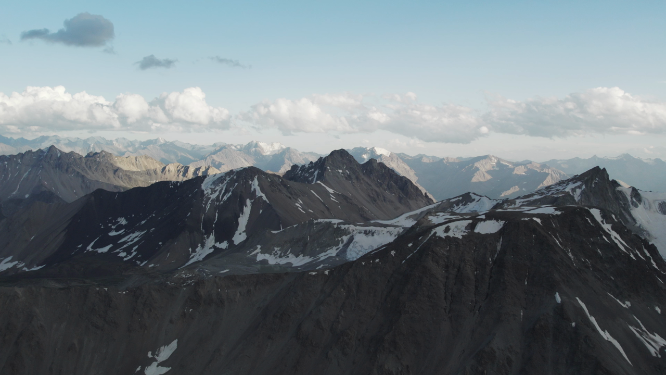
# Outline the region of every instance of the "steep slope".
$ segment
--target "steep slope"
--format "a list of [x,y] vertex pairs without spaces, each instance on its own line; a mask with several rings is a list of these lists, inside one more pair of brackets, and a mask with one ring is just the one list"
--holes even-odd
[[570,205],[579,205],[602,208],[612,213],[626,226],[634,232],[655,244],[662,256],[666,257],[666,194],[660,193],[645,192],[610,179],[608,172],[604,169],[596,167],[586,172],[542,189],[530,194],[513,199],[498,202],[494,208],[504,208],[528,206],[553,205],[557,206]]
[[418,183],[418,177],[414,171],[396,154],[384,149],[376,147],[357,147],[347,151],[360,163],[364,163],[371,159],[375,159],[379,162],[384,164],[392,169],[402,176],[404,176],[411,180],[418,188],[432,199],[436,199],[424,188]]
[[624,154],[614,158],[594,156],[588,159],[576,158],[564,160],[550,160],[545,163],[561,170],[570,175],[580,174],[596,166],[606,169],[613,178],[623,181],[628,184],[634,186],[640,186],[642,189],[661,192],[666,192],[666,162],[660,159],[642,159],[634,157],[628,154]]
[[145,186],[157,181],[180,181],[198,176],[219,173],[215,168],[197,168],[175,164],[165,165],[146,156],[130,157],[118,157],[107,152],[91,153],[84,157],[73,152],[65,153],[52,146],[44,150],[32,151],[10,156],[0,156],[0,202],[15,199],[26,199],[47,191],[68,202],[75,200],[97,189],[112,191],[122,191],[132,187]]
[[516,163],[507,161],[491,155],[472,158],[441,158],[429,157],[421,155],[413,157],[403,154],[398,154],[402,161],[410,167],[418,178],[419,183],[438,200],[444,199],[462,194],[466,192],[472,192],[494,198],[511,198],[533,191],[561,180],[567,178],[566,174],[558,170],[545,165],[532,162]]
[[[100,284],[54,288],[16,284],[0,288],[0,304],[13,307],[0,310],[0,372],[8,374],[49,373],[87,374],[91,373],[302,374],[523,374],[527,373],[580,374],[660,374],[666,372],[664,360],[666,329],[661,313],[666,303],[666,290],[662,281],[666,266],[654,247],[625,229],[606,211],[573,206],[542,210],[501,210],[472,215],[431,212],[394,242],[355,261],[330,269],[298,273],[260,274],[199,279],[184,275],[128,288],[108,280]],[[617,240],[611,239],[606,225],[610,226]]]
[[[404,203],[416,209],[434,202],[427,196],[420,190],[407,178],[398,175],[390,168],[372,159],[361,165],[345,150],[335,150],[327,157],[302,166],[293,166],[283,177],[288,180],[312,184],[321,184],[332,190],[352,195],[368,210],[382,212],[385,216],[394,217],[400,214],[392,207],[402,207]],[[377,182],[380,182],[384,190],[379,190]]]
[[[343,168],[348,173],[321,173],[322,178],[313,184],[294,181],[250,167],[212,176],[196,178],[183,182],[162,182],[120,193],[99,190],[53,212],[44,205],[34,205],[11,218],[0,222],[0,259],[8,265],[4,272],[11,274],[40,267],[34,277],[62,275],[88,276],[103,273],[89,265],[94,264],[109,275],[150,270],[170,271],[210,258],[222,258],[217,262],[209,262],[208,270],[217,272],[233,268],[236,273],[257,272],[262,264],[289,264],[294,267],[338,264],[357,257],[393,239],[405,229],[401,226],[367,222],[389,219],[432,203],[410,181],[375,161],[360,165],[345,151],[339,151],[317,161],[317,166]],[[312,233],[314,241],[306,240]]]

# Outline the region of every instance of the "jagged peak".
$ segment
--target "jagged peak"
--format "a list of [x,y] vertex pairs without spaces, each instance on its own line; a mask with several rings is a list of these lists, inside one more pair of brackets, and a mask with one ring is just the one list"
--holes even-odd
[[350,168],[358,168],[360,165],[352,155],[347,150],[341,149],[332,151],[328,156],[318,158],[318,160],[305,165],[293,165],[290,170],[284,174],[284,178],[288,180],[310,183],[315,183],[323,179],[328,169],[337,170],[344,170]]

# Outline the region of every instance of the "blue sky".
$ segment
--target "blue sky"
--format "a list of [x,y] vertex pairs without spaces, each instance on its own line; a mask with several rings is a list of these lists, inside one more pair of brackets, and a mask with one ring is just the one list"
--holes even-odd
[[[666,6],[664,1],[503,1],[409,2],[405,1],[361,2],[187,2],[152,1],[130,2],[35,1],[5,3],[0,18],[1,94],[23,93],[27,87],[63,87],[71,94],[83,92],[106,99],[111,106],[119,94],[138,94],[150,103],[163,93],[184,93],[187,88],[199,87],[207,106],[229,112],[198,121],[166,112],[168,126],[154,127],[155,118],[102,126],[89,119],[61,119],[51,124],[47,117],[32,118],[0,116],[0,125],[9,126],[2,135],[31,137],[39,134],[86,135],[92,132],[109,137],[152,138],[158,135],[200,143],[241,142],[252,139],[278,141],[301,149],[324,152],[333,147],[377,145],[403,152],[466,156],[491,153],[516,159],[585,156],[593,153],[611,155],[647,147],[657,150],[666,144],[666,49],[664,45]],[[34,39],[20,40],[24,31],[46,28],[54,32],[83,11],[112,22],[115,36],[101,47],[80,47]],[[614,105],[617,97],[632,105],[627,116],[616,108],[601,112],[607,122],[597,122],[599,112],[569,114],[569,120],[555,115],[573,96],[580,106]],[[139,69],[137,62],[152,54],[157,59],[178,60],[169,68]],[[413,115],[414,110],[423,113],[425,106],[434,106],[435,122]],[[532,111],[508,109],[506,99],[528,104]],[[214,56],[235,61],[246,67],[230,66],[209,59]],[[548,130],[538,122],[556,128],[561,120],[570,131]],[[617,87],[622,90],[601,93],[592,89]],[[500,107],[511,114],[488,113]],[[167,102],[153,103],[167,112]],[[343,96],[355,103],[340,105]],[[111,46],[116,54],[102,52]],[[547,98],[560,100],[555,107]],[[281,104],[282,111],[270,112]],[[624,123],[614,121],[629,116]]]

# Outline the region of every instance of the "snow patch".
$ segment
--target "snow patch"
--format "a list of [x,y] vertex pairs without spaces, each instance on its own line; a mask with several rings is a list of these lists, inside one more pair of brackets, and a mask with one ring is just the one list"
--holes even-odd
[[420,213],[431,209],[440,204],[435,202],[434,204],[420,208],[420,209],[406,213],[394,219],[388,220],[374,220],[371,222],[382,224],[391,225],[395,225],[400,226],[405,228],[410,227],[415,224]]
[[247,238],[246,232],[246,228],[249,218],[251,210],[251,201],[247,198],[246,204],[239,218],[239,224],[236,232],[232,240],[235,246],[236,245],[243,241]]
[[169,358],[177,348],[177,339],[170,344],[160,347],[157,351],[153,357],[149,351],[148,356],[149,358],[153,358],[156,360],[151,365],[146,367],[144,371],[144,375],[160,375],[164,374],[170,370],[170,367],[162,367],[158,365],[163,362]]
[[644,326],[640,320],[634,316],[634,319],[640,324],[640,328],[629,325],[629,327],[634,333],[644,344],[653,356],[660,357],[660,348],[666,346],[666,341],[661,336],[656,333],[650,333]]
[[261,197],[262,198],[268,203],[269,202],[267,198],[262,192],[260,189],[257,176],[256,175],[252,183],[252,191],[254,191],[257,198]]
[[609,293],[607,291],[607,294],[611,297],[619,304],[623,307],[625,308],[629,308],[631,305],[632,304],[628,301],[625,301],[625,303],[622,302]]
[[[666,193],[660,193],[639,191],[643,202],[636,207],[630,204],[630,212],[640,227],[649,233],[649,240],[657,247],[662,257],[666,258],[666,215],[661,213],[659,209],[660,205],[666,205]],[[631,187],[627,188],[619,188],[627,197],[630,202],[632,201],[631,196]]]
[[448,221],[461,218],[457,215],[452,215],[448,213],[444,213],[440,212],[432,215],[428,216],[428,220],[433,224],[441,224]]
[[403,228],[393,227],[358,227],[350,225],[342,225],[340,228],[346,229],[350,234],[341,241],[341,246],[345,244],[350,236],[353,236],[352,241],[347,249],[347,260],[355,260],[368,253],[395,240],[403,231]]
[[612,343],[621,353],[628,362],[633,366],[631,362],[626,355],[624,351],[618,341],[613,338],[608,332],[601,329],[596,320],[593,316],[591,316],[585,304],[577,297],[576,298],[585,312],[588,318],[595,327],[602,337],[606,340]]
[[205,242],[197,247],[190,257],[190,260],[184,265],[181,268],[185,267],[195,262],[203,260],[204,258],[215,250],[215,248],[227,249],[229,244],[225,241],[221,243],[216,243],[214,234],[212,233],[207,237]]
[[504,221],[487,220],[478,223],[475,228],[474,232],[483,234],[487,234],[496,233],[502,228],[505,223]]
[[630,247],[622,240],[622,239],[612,228],[611,224],[608,224],[602,219],[600,210],[595,208],[587,208],[592,214],[597,221],[602,227],[611,237],[612,239],[622,251],[629,254],[629,251],[626,249]]
[[20,263],[21,263],[22,266],[22,263],[18,261],[12,262],[9,261],[14,257],[12,256],[10,256],[6,258],[0,263],[0,272],[4,271]]
[[562,213],[554,208],[556,207],[545,206],[547,207],[542,207],[530,210],[523,211],[525,212],[523,213],[532,214],[545,214],[558,215]]
[[469,232],[465,229],[473,220],[460,220],[462,221],[457,221],[440,226],[434,229],[432,233],[433,233],[442,238],[450,237],[463,238],[461,237]]

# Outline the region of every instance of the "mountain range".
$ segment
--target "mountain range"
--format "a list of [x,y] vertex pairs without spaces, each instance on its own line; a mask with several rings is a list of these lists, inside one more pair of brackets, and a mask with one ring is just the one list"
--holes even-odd
[[250,167],[178,181],[165,181],[124,191],[97,190],[72,202],[33,202],[0,221],[0,304],[12,307],[0,309],[0,372],[10,374],[45,373],[118,373],[367,374],[520,374],[529,373],[660,374],[666,372],[666,329],[661,310],[666,307],[665,267],[662,229],[666,219],[666,195],[642,191],[612,179],[604,168],[595,168],[521,196],[497,199],[469,192],[435,203],[406,177],[372,158],[361,165],[348,151],[339,150],[308,164],[293,166],[281,176]]
[[[412,156],[375,147],[359,147],[347,150],[361,163],[373,158],[383,163],[409,179],[424,192],[438,201],[467,192],[472,192],[495,198],[510,198],[519,196],[598,166],[605,168],[618,180],[651,191],[666,191],[666,163],[659,159],[639,159],[626,154],[616,158],[593,157],[588,159],[551,160],[541,163],[529,161],[513,162],[491,155],[470,158],[438,157],[423,155]],[[33,140],[0,137],[0,154],[10,155],[29,150],[46,149],[52,145],[62,151],[73,152],[86,155],[90,152],[106,151],[118,156],[132,156],[145,155],[165,164],[178,163],[195,167],[212,167],[222,172],[233,169],[251,166],[279,174],[285,173],[293,164],[306,164],[322,155],[309,152],[303,152],[275,143],[251,142],[244,145],[217,143],[207,146],[189,144],[177,141],[170,142],[160,138],[146,141],[133,141],[125,139],[108,140],[102,137],[78,138],[63,138],[56,136],[43,136]]]

